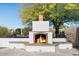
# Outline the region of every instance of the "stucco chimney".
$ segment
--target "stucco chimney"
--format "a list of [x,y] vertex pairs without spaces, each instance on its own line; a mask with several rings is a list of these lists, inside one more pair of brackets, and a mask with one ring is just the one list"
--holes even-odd
[[39,15],[39,21],[43,21],[43,15]]

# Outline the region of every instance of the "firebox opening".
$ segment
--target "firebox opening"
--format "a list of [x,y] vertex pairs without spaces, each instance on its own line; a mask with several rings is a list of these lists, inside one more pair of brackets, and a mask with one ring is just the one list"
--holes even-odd
[[47,43],[47,35],[45,34],[36,34],[35,37],[35,43]]

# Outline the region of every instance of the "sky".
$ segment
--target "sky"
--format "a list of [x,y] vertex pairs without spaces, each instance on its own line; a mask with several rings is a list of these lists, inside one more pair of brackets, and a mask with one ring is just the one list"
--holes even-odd
[[22,22],[20,16],[19,8],[19,4],[13,3],[0,3],[0,26],[4,26],[11,29],[20,28],[22,28],[23,27]]

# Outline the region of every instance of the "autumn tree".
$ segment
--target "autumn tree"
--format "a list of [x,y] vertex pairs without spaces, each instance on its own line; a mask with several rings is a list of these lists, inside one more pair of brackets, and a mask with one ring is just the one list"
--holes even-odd
[[63,23],[70,21],[77,21],[79,17],[79,5],[78,7],[79,4],[68,4],[58,3],[55,3],[51,4],[31,4],[30,6],[26,6],[26,4],[23,4],[21,7],[21,16],[23,23],[27,24],[25,23],[33,21],[38,20],[38,16],[41,15],[43,15],[45,20],[51,20],[52,24],[53,23],[55,30],[56,35],[57,37],[59,33],[59,29],[62,24],[63,26]]

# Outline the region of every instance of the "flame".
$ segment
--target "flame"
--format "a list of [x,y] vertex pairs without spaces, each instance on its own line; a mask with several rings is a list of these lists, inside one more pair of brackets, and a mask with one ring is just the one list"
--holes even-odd
[[37,39],[37,43],[43,43],[47,41],[41,36]]

